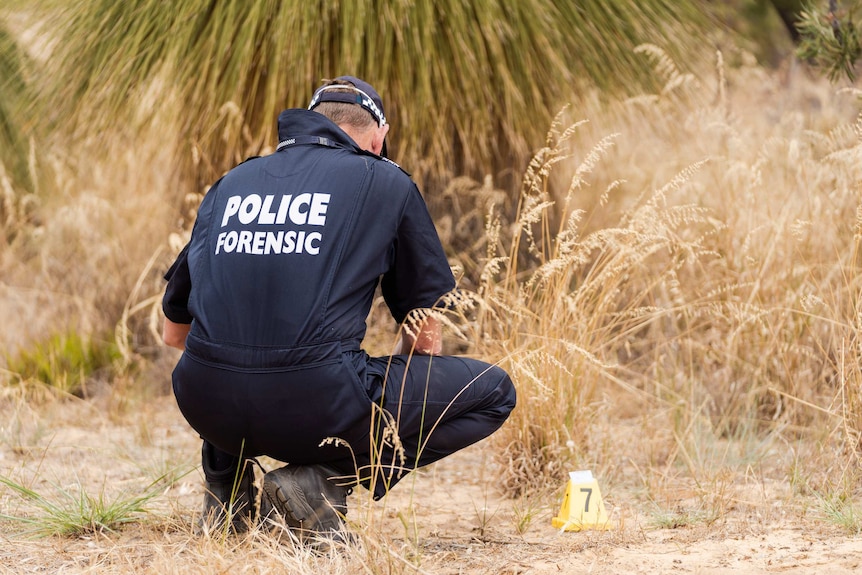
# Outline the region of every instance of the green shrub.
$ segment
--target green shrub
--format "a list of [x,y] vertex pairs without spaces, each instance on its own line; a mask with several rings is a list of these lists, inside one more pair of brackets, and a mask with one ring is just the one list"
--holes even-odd
[[56,334],[19,352],[14,356],[6,356],[8,370],[17,375],[23,381],[38,381],[64,392],[81,397],[87,397],[87,383],[94,375],[110,373],[119,354],[115,344],[111,341],[95,340],[72,331],[62,334]]

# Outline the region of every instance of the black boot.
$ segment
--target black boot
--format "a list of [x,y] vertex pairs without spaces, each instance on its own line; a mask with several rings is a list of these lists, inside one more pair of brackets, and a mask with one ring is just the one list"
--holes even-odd
[[252,460],[239,458],[220,451],[205,441],[202,450],[202,465],[206,480],[202,514],[198,529],[198,533],[211,533],[225,529],[225,520],[229,518],[231,532],[240,533],[247,531],[256,519],[255,503],[257,498],[257,492]]
[[347,512],[347,497],[352,491],[351,486],[341,485],[339,473],[322,465],[288,465],[264,474],[262,504],[267,501],[288,527],[302,541],[314,540],[322,537],[343,540],[342,530],[345,516]]

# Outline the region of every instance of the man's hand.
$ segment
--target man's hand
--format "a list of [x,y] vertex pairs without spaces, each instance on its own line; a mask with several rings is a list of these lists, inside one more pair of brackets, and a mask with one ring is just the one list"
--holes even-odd
[[409,320],[401,327],[402,337],[393,351],[393,355],[414,353],[421,355],[442,355],[442,327],[440,321],[431,315],[420,322],[413,322]]
[[185,350],[185,344],[186,338],[191,328],[191,324],[184,324],[176,323],[166,318],[165,319],[163,329],[163,340],[167,345],[181,350]]

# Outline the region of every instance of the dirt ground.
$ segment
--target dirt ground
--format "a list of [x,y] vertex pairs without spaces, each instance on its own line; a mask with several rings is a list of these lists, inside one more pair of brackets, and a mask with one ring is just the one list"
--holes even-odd
[[[83,492],[110,500],[118,493],[133,493],[172,468],[187,472],[148,504],[149,513],[117,532],[71,537],[26,538],[20,534],[25,525],[12,521],[0,521],[0,573],[386,573],[495,574],[738,573],[837,574],[862,572],[862,537],[851,536],[787,494],[785,486],[760,482],[755,490],[746,488],[728,497],[727,511],[718,520],[659,524],[632,491],[601,487],[612,530],[560,533],[551,526],[551,518],[558,513],[562,491],[543,503],[507,500],[497,492],[489,444],[479,444],[412,475],[381,502],[374,502],[362,491],[350,496],[348,516],[366,548],[359,559],[298,557],[289,544],[267,541],[265,533],[248,540],[201,540],[190,532],[201,499],[202,481],[197,462],[199,443],[167,394],[126,403],[109,395],[98,400],[50,402],[34,408],[27,402],[6,397],[0,411],[0,474],[52,500],[62,500],[64,494]],[[34,516],[34,508],[5,486],[0,486],[0,514],[18,517]],[[389,551],[382,554],[376,547],[382,540]]]

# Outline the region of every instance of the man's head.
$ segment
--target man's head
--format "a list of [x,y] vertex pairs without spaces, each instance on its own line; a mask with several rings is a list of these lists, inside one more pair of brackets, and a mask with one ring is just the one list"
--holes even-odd
[[332,80],[326,81],[314,94],[308,108],[326,116],[351,136],[360,147],[379,155],[386,155],[385,137],[389,129],[384,113],[382,99],[370,84],[352,76],[342,76]]

